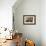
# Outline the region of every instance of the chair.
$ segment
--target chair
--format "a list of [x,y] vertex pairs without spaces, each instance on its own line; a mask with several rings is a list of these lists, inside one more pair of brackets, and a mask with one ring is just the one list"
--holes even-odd
[[15,38],[16,46],[22,46],[22,33],[15,33]]
[[31,40],[26,40],[25,42],[25,46],[35,46],[35,43]]

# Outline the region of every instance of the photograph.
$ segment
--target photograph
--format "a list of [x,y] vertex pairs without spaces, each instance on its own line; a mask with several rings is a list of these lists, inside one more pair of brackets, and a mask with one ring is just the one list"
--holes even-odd
[[36,15],[24,15],[23,18],[23,24],[28,25],[35,25],[36,23]]

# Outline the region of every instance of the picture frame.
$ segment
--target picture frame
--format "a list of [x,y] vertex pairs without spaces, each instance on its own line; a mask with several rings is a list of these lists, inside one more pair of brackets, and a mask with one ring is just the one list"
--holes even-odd
[[23,18],[23,24],[26,25],[35,25],[36,23],[36,15],[24,15]]

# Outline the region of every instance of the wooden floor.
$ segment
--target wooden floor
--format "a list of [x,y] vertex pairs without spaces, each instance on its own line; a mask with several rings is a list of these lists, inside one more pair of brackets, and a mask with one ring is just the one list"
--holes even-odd
[[11,40],[6,40],[6,42],[5,42],[1,45],[0,46],[16,46],[15,41],[15,39]]

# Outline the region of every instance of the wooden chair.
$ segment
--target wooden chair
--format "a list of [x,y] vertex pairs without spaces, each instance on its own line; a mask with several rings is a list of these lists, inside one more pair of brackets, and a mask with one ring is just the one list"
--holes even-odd
[[22,42],[22,33],[16,33],[15,36],[16,41],[15,39],[16,42],[16,46],[21,46]]
[[35,46],[35,43],[31,40],[26,40],[25,42],[25,46]]

